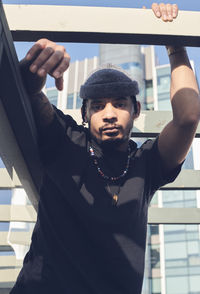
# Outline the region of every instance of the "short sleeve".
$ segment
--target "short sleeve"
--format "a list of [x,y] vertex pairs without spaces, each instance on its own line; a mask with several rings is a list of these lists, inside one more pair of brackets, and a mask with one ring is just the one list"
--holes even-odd
[[38,141],[39,149],[41,160],[44,164],[54,161],[56,157],[64,152],[70,152],[70,147],[72,150],[72,142],[76,143],[79,140],[78,145],[85,144],[85,139],[84,141],[85,136],[84,127],[78,125],[75,121],[70,115],[66,115],[60,110],[53,106],[55,111],[54,118],[52,122],[46,129],[41,132],[38,132]]
[[148,202],[150,203],[151,200],[155,192],[161,187],[165,185],[174,181],[180,172],[183,163],[177,166],[177,167],[170,171],[166,171],[166,169],[163,161],[160,155],[158,148],[158,137],[154,140],[148,140],[147,139],[145,148],[146,152],[147,173],[146,174],[147,191]]

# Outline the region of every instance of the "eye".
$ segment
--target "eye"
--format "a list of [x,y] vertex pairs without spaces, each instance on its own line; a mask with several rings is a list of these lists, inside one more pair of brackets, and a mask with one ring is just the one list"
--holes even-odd
[[125,106],[125,102],[116,102],[115,105],[115,107],[120,108],[126,107]]
[[102,104],[94,104],[93,103],[92,108],[94,111],[99,111],[103,109],[104,107],[104,105]]

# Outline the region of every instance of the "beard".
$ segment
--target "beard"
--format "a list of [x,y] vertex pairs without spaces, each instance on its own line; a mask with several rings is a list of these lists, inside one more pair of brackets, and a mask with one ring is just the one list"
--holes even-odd
[[[116,137],[111,135],[109,138],[109,136],[105,139],[104,140],[99,137],[98,137],[90,131],[91,138],[100,146],[102,150],[107,151],[113,151],[117,149],[121,146],[126,142],[128,142],[130,138],[130,134],[133,127],[133,121],[129,121],[131,122],[127,125],[125,130],[119,125],[115,126],[118,127],[120,129],[123,135],[119,138]],[[101,133],[103,128],[100,128],[99,131],[100,135]],[[90,129],[90,123],[89,125],[89,131]]]
[[115,138],[110,138],[110,139],[102,141],[101,140],[100,146],[103,150],[107,151],[111,151],[119,148],[123,143],[127,141],[127,139],[126,138],[122,138],[118,139],[120,138],[113,139]]
[[130,141],[129,140],[129,135],[125,136],[124,136],[121,138],[117,138],[111,137],[107,139],[103,140],[99,138],[98,138],[92,134],[91,135],[92,139],[100,146],[100,148],[106,152],[110,152],[115,150],[117,149],[126,142]]

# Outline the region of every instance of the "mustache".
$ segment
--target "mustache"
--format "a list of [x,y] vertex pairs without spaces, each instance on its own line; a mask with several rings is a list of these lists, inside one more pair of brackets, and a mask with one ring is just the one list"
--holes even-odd
[[108,129],[112,129],[116,128],[117,129],[122,129],[122,126],[118,124],[112,124],[108,123],[99,128],[100,133],[101,132],[104,131]]

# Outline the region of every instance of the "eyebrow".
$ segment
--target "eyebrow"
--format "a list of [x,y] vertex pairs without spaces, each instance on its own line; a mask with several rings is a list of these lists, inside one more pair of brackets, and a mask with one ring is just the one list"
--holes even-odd
[[[91,104],[102,103],[104,102],[103,98],[101,99],[96,99],[91,101]],[[111,98],[115,101],[122,100],[128,100],[128,97],[123,97],[125,96],[121,97]]]
[[101,99],[98,100],[96,99],[91,101],[91,105],[99,103],[102,103],[104,101]]
[[114,100],[128,100],[128,97],[123,97],[125,96],[121,97],[114,98]]

